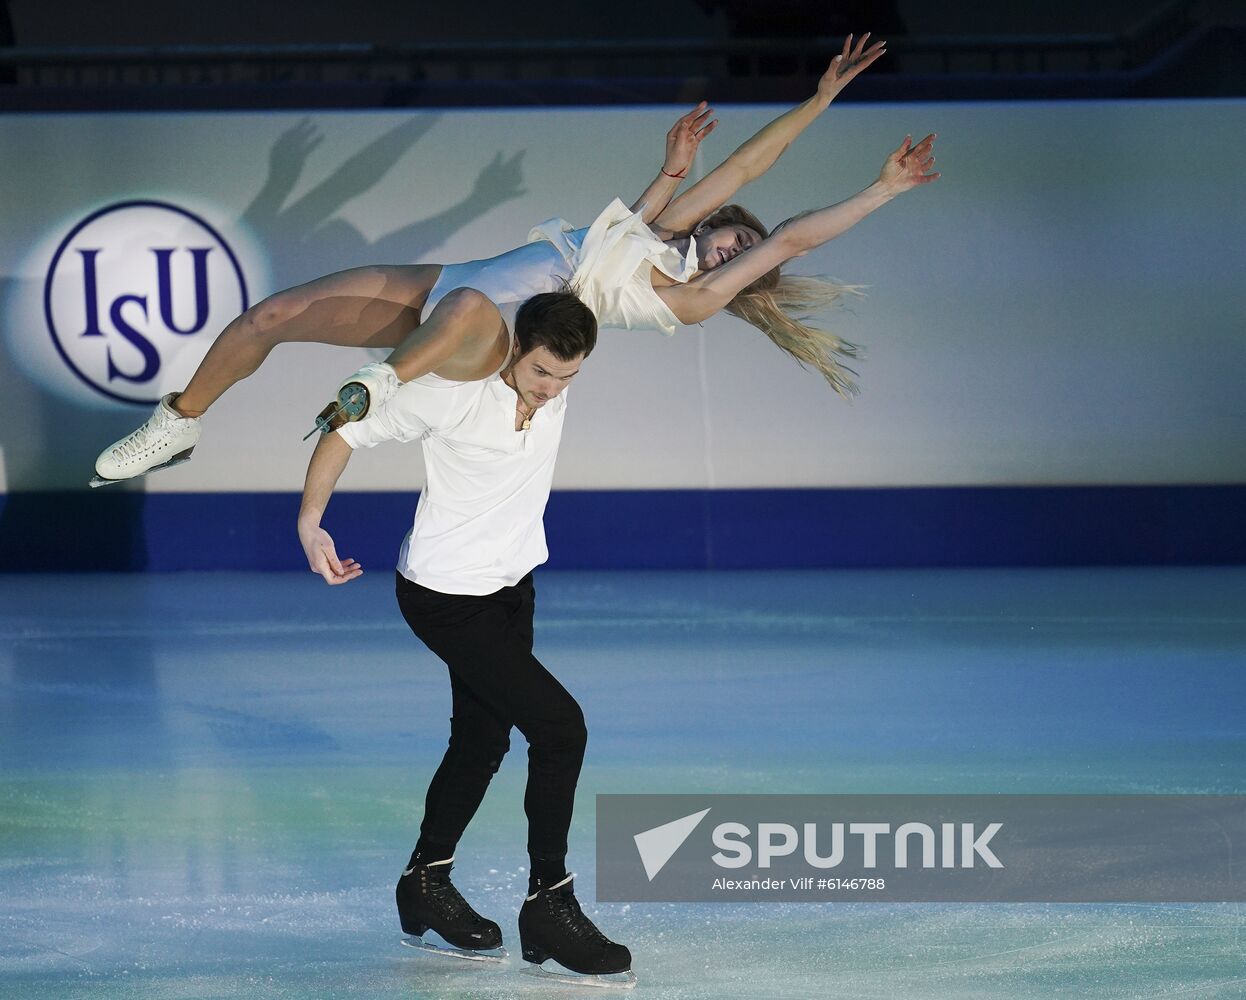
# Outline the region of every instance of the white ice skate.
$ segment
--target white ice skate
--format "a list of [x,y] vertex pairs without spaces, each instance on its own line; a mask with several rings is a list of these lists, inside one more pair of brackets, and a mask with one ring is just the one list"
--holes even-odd
[[375,362],[367,365],[343,382],[334,401],[326,406],[316,418],[314,429],[304,436],[304,441],[317,431],[327,433],[337,429],[347,423],[362,419],[393,396],[402,383],[393,367],[383,362]]
[[88,484],[93,488],[120,482],[177,465],[189,460],[201,433],[201,419],[197,417],[183,417],[171,405],[178,393],[170,393],[162,398],[151,416],[143,425],[102,452],[96,462],[96,475]]

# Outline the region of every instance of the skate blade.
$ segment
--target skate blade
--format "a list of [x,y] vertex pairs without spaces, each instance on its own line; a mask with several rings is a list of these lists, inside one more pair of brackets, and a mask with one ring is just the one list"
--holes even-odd
[[109,479],[96,475],[89,481],[88,485],[92,489],[115,484],[133,481],[147,475],[182,464],[190,460],[193,448],[174,456],[167,462],[152,467],[145,472],[126,479]]
[[529,962],[522,971],[531,976],[573,987],[586,986],[599,988],[627,990],[635,988],[637,981],[634,971],[629,970],[621,973],[605,974],[582,974],[566,971],[545,968],[541,965]]
[[343,408],[339,407],[329,412],[329,407],[326,407],[326,411],[316,418],[313,427],[301,440],[305,441],[319,431],[322,435],[327,434],[336,429],[332,421],[342,412]]
[[361,419],[366,415],[368,408],[368,397],[366,391],[361,386],[348,392],[346,387],[340,392],[335,404],[329,403],[315,420],[313,429],[302,438],[304,442],[318,431],[323,434],[330,433],[346,423]]
[[476,951],[448,946],[440,946],[415,935],[409,935],[402,940],[401,944],[416,950],[444,957],[491,964],[501,964],[509,955],[503,946],[497,949]]

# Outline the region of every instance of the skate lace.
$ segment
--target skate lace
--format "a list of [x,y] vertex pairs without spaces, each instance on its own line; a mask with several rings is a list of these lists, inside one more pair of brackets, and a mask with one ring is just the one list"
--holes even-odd
[[113,449],[113,457],[122,460],[134,457],[146,449],[149,439],[153,435],[149,425],[145,424],[121,444]]
[[457,889],[448,879],[444,882],[432,884],[429,888],[429,897],[434,900],[444,916],[454,919],[463,916],[478,916],[462,896]]
[[571,893],[565,894],[556,892],[550,894],[550,903],[556,922],[566,929],[574,936],[601,945],[608,945],[612,943],[582,911],[576,897]]

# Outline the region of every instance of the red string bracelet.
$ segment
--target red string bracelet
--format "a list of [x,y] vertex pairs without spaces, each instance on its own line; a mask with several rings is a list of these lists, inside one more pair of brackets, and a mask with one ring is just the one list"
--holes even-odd
[[668,173],[664,168],[660,171],[665,176],[677,179],[682,179],[686,178],[687,174],[686,170],[680,173]]

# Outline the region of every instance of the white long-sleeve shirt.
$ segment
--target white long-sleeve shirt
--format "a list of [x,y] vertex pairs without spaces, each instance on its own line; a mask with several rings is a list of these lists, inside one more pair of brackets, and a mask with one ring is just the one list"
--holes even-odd
[[363,420],[345,425],[337,431],[351,448],[372,447],[383,441],[422,441],[427,481],[418,503],[413,523],[401,546],[397,569],[407,580],[446,594],[485,595],[516,583],[548,558],[542,518],[550,491],[566,406],[564,392],[536,411],[529,430],[515,431],[516,393],[498,375],[479,382],[453,382],[431,375],[404,384],[388,402]]

